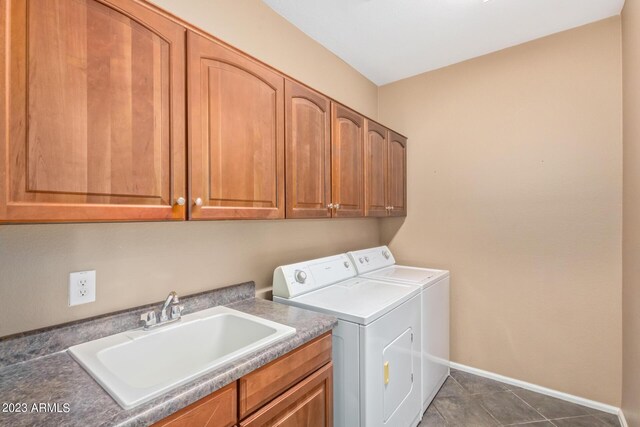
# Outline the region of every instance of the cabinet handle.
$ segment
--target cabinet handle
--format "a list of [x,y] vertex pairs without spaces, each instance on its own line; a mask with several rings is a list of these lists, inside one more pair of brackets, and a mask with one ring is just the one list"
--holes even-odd
[[194,204],[199,207],[201,207],[203,204],[203,200],[201,198],[197,198],[194,200]]
[[392,206],[391,205],[390,210],[394,210],[394,206]]
[[331,203],[327,205],[327,208],[331,210],[332,208],[333,210],[334,205]]
[[337,211],[340,207],[340,204],[338,203],[339,204],[335,204],[335,208]]
[[184,206],[186,202],[185,198],[184,197],[180,197],[176,199],[176,205],[180,206]]

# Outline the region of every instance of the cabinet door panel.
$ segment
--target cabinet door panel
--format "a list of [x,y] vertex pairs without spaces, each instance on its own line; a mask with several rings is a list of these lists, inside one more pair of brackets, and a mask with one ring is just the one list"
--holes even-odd
[[388,152],[387,129],[376,123],[366,120],[365,149],[365,210],[366,216],[375,217],[383,217],[388,215],[388,177],[387,156]]
[[332,103],[332,200],[334,204],[338,204],[340,208],[334,209],[334,216],[341,217],[357,217],[364,216],[364,169],[363,160],[364,138],[364,118],[353,111],[341,105]]
[[232,427],[237,421],[237,383],[235,382],[227,386],[177,412],[170,416],[154,424],[152,427]]
[[330,101],[323,96],[299,84],[287,80],[285,84],[286,132],[286,200],[287,208],[286,217],[291,218],[319,218],[331,216],[331,210],[327,208],[331,200],[331,157],[330,134]]
[[191,217],[195,219],[256,218],[284,218],[284,81],[282,76],[231,50],[201,36],[190,32],[188,38],[189,60],[189,130],[191,193],[192,201],[200,197],[202,206],[192,205]]
[[390,216],[406,216],[407,212],[406,203],[406,176],[407,172],[406,165],[406,149],[407,139],[391,131],[390,130],[389,135],[389,204],[391,208]]
[[10,24],[9,51],[3,57],[3,66],[9,78],[9,86],[1,89],[9,92],[9,109],[3,112],[8,128],[9,139],[0,152],[7,166],[7,179],[0,184],[0,220],[19,221],[72,221],[158,219],[185,219],[185,208],[174,204],[174,200],[185,195],[184,54],[184,28],[136,3],[122,0],[33,0],[27,1],[5,0],[0,15],[4,26]]
[[274,400],[256,413],[240,423],[240,427],[264,427],[268,426],[291,427],[333,427],[333,397],[332,364],[329,363]]

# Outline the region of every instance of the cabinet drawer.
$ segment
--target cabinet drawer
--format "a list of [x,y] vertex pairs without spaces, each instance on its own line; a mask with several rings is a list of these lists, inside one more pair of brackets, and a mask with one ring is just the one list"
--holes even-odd
[[324,335],[268,364],[262,368],[247,375],[239,380],[239,410],[241,419],[248,415],[310,374],[330,361],[332,353],[332,339],[331,332]]
[[168,417],[153,425],[155,427],[229,427],[234,426],[237,421],[237,383],[235,382]]
[[329,363],[298,384],[250,417],[240,423],[240,427],[264,427],[268,426],[293,427],[303,426],[308,427],[329,427],[333,426],[332,364]]

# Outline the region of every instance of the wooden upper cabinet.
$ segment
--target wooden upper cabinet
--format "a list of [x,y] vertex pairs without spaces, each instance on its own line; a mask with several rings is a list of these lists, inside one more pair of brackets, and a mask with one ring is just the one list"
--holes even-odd
[[359,217],[364,216],[364,166],[363,162],[364,140],[364,118],[357,113],[337,103],[332,103],[332,201],[334,205],[334,217]]
[[2,97],[0,133],[0,221],[14,222],[152,220],[185,219],[185,207],[174,204],[177,199],[185,196],[185,29],[179,25],[135,2],[128,0],[0,0],[0,29],[2,33],[0,56],[3,77],[0,82]]
[[386,128],[370,120],[366,120],[365,143],[365,212],[366,216],[375,217],[381,217],[388,216],[388,159],[388,132]]
[[331,217],[332,211],[328,208],[331,201],[331,130],[330,101],[325,97],[297,83],[287,80],[285,84],[286,134],[286,214],[287,218],[316,218]]
[[190,219],[284,218],[284,77],[245,56],[200,35],[188,32],[188,99],[189,133]]
[[407,216],[406,178],[407,173],[406,164],[406,149],[407,139],[404,137],[392,131],[389,131],[389,148],[388,152],[389,176],[389,194],[390,216]]

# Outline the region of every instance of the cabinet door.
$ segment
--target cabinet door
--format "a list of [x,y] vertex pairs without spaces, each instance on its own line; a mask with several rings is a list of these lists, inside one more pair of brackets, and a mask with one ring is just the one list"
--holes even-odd
[[363,161],[364,139],[364,118],[355,112],[339,104],[332,103],[332,199],[334,206],[334,217],[359,217],[364,216],[364,168]]
[[407,172],[406,165],[406,149],[407,139],[404,137],[389,130],[389,143],[388,160],[389,168],[389,194],[390,216],[406,216],[407,212],[406,203],[406,176]]
[[189,151],[190,199],[190,217],[194,219],[275,218],[284,218],[284,77],[241,54],[195,33],[188,32]]
[[366,120],[365,145],[365,215],[371,217],[383,217],[388,215],[388,170],[387,162],[388,152],[387,129],[376,123]]
[[256,413],[240,423],[240,427],[265,427],[269,426],[288,427],[331,427],[333,423],[333,405],[332,364],[329,363],[274,400]]
[[39,222],[185,219],[185,207],[174,203],[185,194],[185,84],[184,61],[185,32],[183,28],[136,2],[125,0],[0,0],[0,30],[3,34],[0,56],[3,77],[0,82],[1,103],[0,148],[0,221]]
[[196,402],[168,417],[154,424],[153,427],[229,427],[234,426],[237,421],[237,383],[235,382]]
[[330,102],[327,98],[297,83],[287,80],[285,84],[286,134],[286,218],[316,218],[331,217],[329,206],[331,202],[331,181]]

